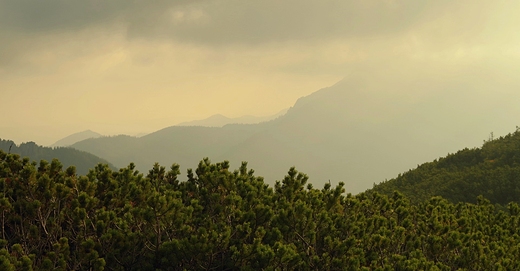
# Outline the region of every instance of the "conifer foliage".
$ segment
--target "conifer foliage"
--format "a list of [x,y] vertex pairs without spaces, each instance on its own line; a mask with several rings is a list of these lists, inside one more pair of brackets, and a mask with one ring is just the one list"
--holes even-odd
[[376,193],[353,195],[344,193],[343,184],[333,187],[328,184],[321,189],[312,188],[306,175],[291,168],[283,180],[270,187],[243,163],[238,170],[230,170],[228,162],[212,163],[206,158],[193,170],[188,170],[188,181],[178,181],[179,166],[175,164],[168,169],[157,164],[145,175],[138,172],[132,164],[115,172],[105,165],[99,164],[85,176],[77,176],[74,167],[64,169],[59,161],[32,163],[27,159],[0,151],[0,270],[488,270],[520,270],[520,207],[515,203],[510,203],[506,212],[498,210],[486,199],[479,197],[476,204],[464,203],[453,204],[439,196],[412,206],[408,199],[396,192],[389,196]]

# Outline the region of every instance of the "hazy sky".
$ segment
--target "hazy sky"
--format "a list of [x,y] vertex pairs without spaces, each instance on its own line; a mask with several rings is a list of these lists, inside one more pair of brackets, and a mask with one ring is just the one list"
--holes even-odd
[[[504,80],[511,80],[518,74],[520,63],[520,1],[502,0],[419,1],[415,0],[283,0],[208,0],[204,1],[86,0],[0,0],[0,113],[3,117],[0,123],[0,138],[49,144],[72,133],[88,129],[104,134],[151,132],[180,122],[204,118],[217,113],[232,117],[244,115],[270,115],[292,105],[298,98],[335,83],[360,66],[377,71],[386,66],[403,67],[403,72],[394,75],[413,79],[415,67],[443,70],[471,72],[472,67],[485,67]],[[382,83],[381,91],[394,92],[406,99],[416,98],[420,93],[409,94],[396,89],[385,89]]]

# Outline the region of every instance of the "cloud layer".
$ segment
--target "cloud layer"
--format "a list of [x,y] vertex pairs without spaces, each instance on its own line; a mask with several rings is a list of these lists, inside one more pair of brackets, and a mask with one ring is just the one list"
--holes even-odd
[[[10,101],[0,108],[2,115],[18,114],[0,125],[0,136],[22,141],[32,140],[49,143],[74,132],[90,129],[106,134],[148,132],[180,122],[203,118],[218,113],[233,117],[247,114],[270,115],[291,105],[297,98],[334,83],[358,69],[383,74],[391,66],[396,80],[439,76],[438,80],[449,80],[451,76],[470,78],[476,74],[485,74],[502,83],[516,84],[517,62],[520,56],[520,3],[505,0],[419,1],[408,0],[326,1],[301,0],[275,1],[202,0],[198,1],[90,0],[2,0],[0,4],[0,95]],[[386,87],[382,82],[379,91],[398,94],[412,101],[416,94]],[[37,133],[35,128],[44,125],[46,133]]]

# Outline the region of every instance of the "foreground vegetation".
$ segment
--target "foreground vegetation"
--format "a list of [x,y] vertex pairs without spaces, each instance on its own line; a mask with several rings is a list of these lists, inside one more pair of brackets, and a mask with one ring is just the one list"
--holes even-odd
[[157,164],[145,175],[136,171],[133,164],[116,172],[101,163],[86,176],[77,176],[73,167],[63,170],[59,161],[32,163],[27,159],[0,151],[0,270],[311,270],[520,270],[520,206],[511,202],[505,211],[499,211],[486,199],[479,197],[476,204],[464,203],[453,204],[438,196],[413,206],[400,192],[387,196],[377,193],[355,195],[345,194],[342,185],[317,189],[308,184],[306,175],[291,169],[283,180],[271,188],[243,164],[238,170],[231,171],[227,162],[215,164],[206,159],[200,162],[195,171],[188,170],[188,181],[178,181],[179,167],[174,164],[169,171]]

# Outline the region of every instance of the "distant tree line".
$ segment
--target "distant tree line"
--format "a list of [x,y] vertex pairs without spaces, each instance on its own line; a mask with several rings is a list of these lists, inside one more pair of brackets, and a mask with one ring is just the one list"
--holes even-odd
[[95,167],[98,163],[107,164],[114,170],[117,169],[107,161],[90,153],[78,150],[68,147],[46,147],[40,146],[33,142],[28,142],[17,145],[12,141],[0,139],[0,150],[3,150],[4,152],[18,154],[22,157],[28,157],[34,161],[46,160],[51,161],[55,158],[61,161],[66,167],[71,166],[75,166],[77,173],[82,175],[86,175],[90,169]]
[[334,188],[328,184],[319,190],[307,183],[307,176],[291,168],[283,180],[270,187],[243,163],[239,169],[230,171],[228,162],[212,163],[206,158],[193,170],[188,170],[187,181],[178,181],[179,166],[174,163],[169,170],[157,164],[146,174],[139,173],[132,164],[115,172],[101,163],[86,175],[78,177],[74,167],[63,168],[59,161],[35,163],[26,158],[0,151],[0,270],[520,270],[520,206],[511,202],[505,211],[500,210],[480,196],[475,203],[452,203],[438,196],[414,205],[401,193],[396,192],[389,196],[378,193],[345,194],[342,182]]

